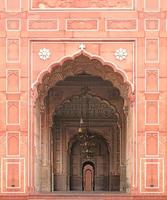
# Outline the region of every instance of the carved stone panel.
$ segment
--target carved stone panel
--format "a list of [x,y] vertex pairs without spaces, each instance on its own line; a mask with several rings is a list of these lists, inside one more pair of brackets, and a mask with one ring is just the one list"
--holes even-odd
[[164,184],[163,179],[164,181],[163,168],[163,164],[164,166],[163,159],[159,158],[153,158],[151,159],[147,158],[143,158],[142,160],[141,158],[140,164],[141,168],[140,169],[140,183],[141,183],[140,187],[140,191],[143,192],[151,193],[162,192],[163,190]]
[[7,31],[19,31],[20,30],[21,22],[19,19],[7,19],[6,23],[6,27]]
[[145,43],[146,47],[146,62],[159,62],[159,43],[158,38],[147,38],[146,41],[146,45]]
[[131,30],[136,30],[137,28],[137,24],[136,19],[119,19],[121,20],[117,19],[109,19],[107,20],[106,21],[106,29],[107,31],[111,31],[118,30],[116,31],[128,30],[126,31]]
[[49,30],[56,31],[58,30],[58,20],[54,19],[55,20],[45,19],[30,19],[28,22],[28,30],[35,31],[45,31]]
[[7,145],[6,143],[7,147],[7,151],[6,154],[10,156],[16,156],[20,154],[20,142],[19,133],[17,132],[8,132],[7,135]]
[[66,23],[66,27],[67,31],[97,31],[98,27],[98,20],[90,19],[67,19]]
[[144,1],[145,3],[145,10],[147,11],[151,11],[149,12],[154,11],[158,11],[159,9],[160,4],[159,6],[159,4],[160,0],[146,0]]
[[146,181],[145,188],[151,188],[149,189],[154,188],[152,189],[157,188],[159,188],[159,181],[158,183],[159,177],[158,178],[159,174],[159,169],[158,171],[159,165],[158,167],[159,163],[153,163],[149,162],[147,163],[146,164],[146,168],[145,177]]
[[8,70],[7,73],[7,92],[19,92],[19,71],[17,70]]
[[146,19],[145,22],[145,30],[148,31],[158,31],[159,29],[160,23],[159,19]]
[[22,158],[8,158],[6,159],[2,159],[1,165],[2,167],[2,179],[4,184],[2,186],[1,191],[7,193],[5,192],[12,194],[10,193],[15,193],[19,192],[24,193],[25,191],[25,175],[24,177],[25,171],[25,166],[24,159]]
[[152,101],[148,100],[147,102],[146,100],[146,124],[158,124],[159,122],[159,108],[158,101]]
[[7,11],[12,12],[16,12],[20,11],[21,5],[21,0],[11,0],[13,1],[9,0],[5,0],[6,4],[6,5],[5,7]]
[[7,39],[7,61],[10,62],[19,62],[20,56],[20,48],[19,50],[20,46],[20,42],[19,39]]
[[157,132],[146,132],[146,139],[145,144],[146,142],[145,146],[146,150],[145,151],[147,152],[145,152],[147,156],[158,156],[159,152],[159,136]]
[[146,70],[146,78],[145,76],[146,80],[146,87],[145,85],[146,92],[158,92],[159,90],[159,71],[156,69],[151,69],[153,70],[149,69],[151,70]]
[[7,123],[10,124],[19,124],[20,120],[19,117],[20,119],[20,112],[19,114],[20,110],[19,102],[17,101],[8,101],[7,104]]

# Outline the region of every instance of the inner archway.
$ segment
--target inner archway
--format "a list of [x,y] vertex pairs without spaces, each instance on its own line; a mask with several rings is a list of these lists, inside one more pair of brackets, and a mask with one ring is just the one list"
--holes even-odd
[[[94,177],[91,171],[88,170],[88,175],[94,178],[94,186],[91,184],[95,191],[104,191],[108,190],[115,191],[120,191],[120,175],[122,182],[125,177],[120,172],[120,154],[124,152],[122,148],[126,147],[119,145],[125,143],[123,135],[121,136],[120,124],[124,124],[121,117],[123,101],[119,94],[119,90],[115,88],[115,92],[113,92],[115,98],[113,102],[106,100],[104,93],[105,90],[106,96],[109,88],[114,87],[108,81],[104,82],[101,78],[82,73],[74,77],[68,77],[62,82],[57,85],[57,87],[65,88],[64,93],[69,93],[69,91],[65,89],[71,82],[76,85],[77,82],[77,89],[75,88],[75,93],[70,98],[66,98],[55,110],[53,117],[52,138],[53,136],[53,157],[52,161],[54,178],[54,191],[67,190],[82,191],[84,179],[83,174],[83,163],[89,162],[94,163]],[[93,140],[95,147],[94,154],[88,158],[83,155],[83,151],[79,137],[78,129],[80,125],[81,114],[84,122],[83,129],[88,128],[92,136],[93,134]],[[60,183],[63,180],[68,183],[66,187]],[[64,168],[64,175],[61,171],[57,172],[60,168]],[[58,165],[58,160],[61,156],[63,160]],[[61,144],[63,153],[58,149]],[[50,106],[52,101],[55,102],[51,96],[50,99]],[[91,86],[94,87],[96,86],[96,90],[92,90]],[[66,164],[64,158],[69,159]],[[86,83],[86,89],[82,84]],[[101,96],[97,96],[98,92],[100,92]]]
[[111,188],[111,181],[113,186],[114,184],[116,189],[117,186],[117,191],[119,191],[120,184],[119,181],[118,181],[114,183],[115,179],[110,181],[111,177],[109,174],[112,167],[109,163],[110,163],[110,159],[112,159],[111,151],[108,150],[108,146],[103,137],[99,135],[95,135],[94,141],[95,141],[94,153],[91,157],[87,158],[85,158],[82,154],[82,148],[79,141],[78,140],[74,142],[71,149],[70,156],[70,190],[89,191],[104,191],[113,190],[113,188]]

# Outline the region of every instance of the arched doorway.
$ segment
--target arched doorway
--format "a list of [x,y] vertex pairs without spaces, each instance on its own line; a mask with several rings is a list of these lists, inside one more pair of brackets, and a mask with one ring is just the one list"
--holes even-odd
[[[111,152],[108,165],[109,166],[108,183],[107,189],[117,191],[126,189],[126,173],[127,163],[125,166],[126,156],[126,138],[127,126],[126,128],[127,119],[124,111],[129,107],[129,102],[128,97],[131,90],[131,86],[122,76],[120,72],[115,72],[111,66],[106,65],[95,59],[91,59],[86,55],[81,54],[81,55],[75,57],[74,60],[67,60],[61,65],[51,69],[49,73],[44,75],[34,89],[34,94],[39,94],[36,100],[35,115],[36,120],[35,127],[35,133],[37,138],[40,137],[42,141],[36,140],[35,142],[37,150],[36,161],[36,167],[35,171],[36,177],[36,186],[38,186],[40,191],[65,191],[70,190],[70,177],[69,153],[68,151],[71,139],[77,132],[80,112],[78,112],[79,104],[69,104],[66,102],[72,102],[80,93],[81,89],[85,82],[88,89],[88,96],[96,101],[97,106],[91,105],[92,111],[91,110],[92,116],[96,115],[91,122],[91,128],[102,134],[110,148]],[[72,126],[70,120],[73,119]],[[82,190],[82,181],[80,190]]]
[[95,189],[95,168],[93,162],[92,162],[86,161],[88,162],[83,163],[82,172],[82,185],[83,191],[89,192],[90,191],[94,191]]

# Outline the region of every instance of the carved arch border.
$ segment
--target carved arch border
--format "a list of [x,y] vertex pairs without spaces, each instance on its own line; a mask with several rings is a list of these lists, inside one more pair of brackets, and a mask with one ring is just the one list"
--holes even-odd
[[125,103],[127,106],[128,102],[130,102],[134,100],[134,84],[130,81],[129,81],[127,76],[125,72],[121,69],[115,65],[110,62],[106,62],[99,56],[92,55],[87,52],[83,51],[81,51],[77,53],[70,57],[68,56],[62,59],[60,62],[54,63],[48,66],[48,68],[40,72],[38,76],[36,81],[32,84],[32,93],[33,103],[40,99],[40,104],[44,105],[44,99],[47,95],[48,94],[48,90],[54,86],[58,81],[60,81],[69,76],[73,76],[78,74],[84,71],[85,72],[89,74],[101,77],[103,80],[107,80],[112,82],[114,86],[118,88],[120,91],[120,95],[125,99]]

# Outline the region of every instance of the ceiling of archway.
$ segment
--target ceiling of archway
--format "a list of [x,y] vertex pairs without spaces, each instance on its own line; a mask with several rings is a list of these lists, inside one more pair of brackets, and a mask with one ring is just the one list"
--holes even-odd
[[87,95],[77,96],[71,96],[73,97],[69,99],[64,102],[63,103],[58,109],[55,113],[54,117],[56,118],[65,119],[80,119],[81,115],[83,118],[84,119],[101,119],[101,120],[105,119],[109,119],[114,122],[116,122],[118,119],[118,115],[114,106],[110,105],[107,101],[103,100],[98,97],[89,95],[90,94],[85,94]]

